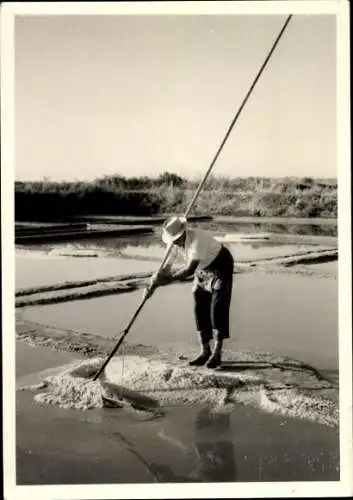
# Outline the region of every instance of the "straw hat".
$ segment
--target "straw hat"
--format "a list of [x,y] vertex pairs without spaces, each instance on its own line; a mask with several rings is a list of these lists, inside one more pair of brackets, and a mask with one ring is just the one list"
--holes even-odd
[[182,216],[173,216],[168,219],[165,222],[162,229],[162,238],[163,242],[169,245],[180,238],[186,230],[187,223],[187,219]]

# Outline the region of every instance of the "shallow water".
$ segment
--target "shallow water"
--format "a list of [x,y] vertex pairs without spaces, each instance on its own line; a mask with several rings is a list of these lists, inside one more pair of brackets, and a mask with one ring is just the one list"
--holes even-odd
[[[337,224],[310,224],[310,219],[305,223],[301,222],[300,224],[290,223],[276,223],[276,218],[269,218],[267,222],[251,222],[251,218],[247,218],[246,222],[224,222],[216,219],[211,221],[190,223],[190,227],[199,227],[211,231],[216,235],[222,236],[228,233],[237,234],[249,234],[258,235],[262,233],[269,233],[276,236],[285,235],[312,236],[317,238],[322,237],[337,237]],[[135,247],[147,247],[154,244],[160,245],[160,241],[161,225],[154,228],[154,233],[150,235],[132,235],[128,236],[91,238],[70,242],[70,237],[68,237],[68,242],[55,242],[32,244],[28,246],[24,245],[17,245],[21,248],[27,248],[31,250],[50,250],[54,248],[63,249],[67,246],[77,248],[94,248],[102,250],[108,253],[118,254],[122,249],[128,245]],[[109,229],[115,226],[101,224],[100,227]]]
[[[337,279],[291,274],[272,274],[255,272],[235,275],[231,314],[231,339],[227,341],[227,347],[233,350],[244,349],[268,351],[296,358],[322,369],[338,370],[338,316]],[[145,306],[130,332],[128,338],[130,342],[156,346],[174,346],[175,350],[182,349],[183,344],[198,341],[193,318],[193,304],[190,284],[176,284],[158,289],[155,294]],[[125,327],[141,299],[141,290],[127,294],[37,307],[28,307],[23,312],[24,318],[42,323],[108,337],[116,335]]]
[[77,359],[77,355],[72,353],[56,351],[43,347],[33,347],[23,342],[18,341],[16,344],[16,377],[24,377],[38,372],[49,367],[52,368],[63,365]]
[[[16,246],[15,279],[15,289],[61,283],[67,281],[85,280],[129,273],[134,273],[156,270],[164,255],[165,249],[160,240],[159,235],[99,239],[94,240],[36,245],[31,247],[21,246]],[[276,242],[265,239],[255,240],[248,240],[249,235],[245,233],[229,232],[218,232],[217,236],[229,248],[237,262],[249,262],[255,260],[288,256],[312,250],[317,250],[325,248],[332,248],[332,244],[323,246],[315,243],[307,244],[290,244],[283,242]]]
[[[146,421],[141,415],[123,410],[94,409],[79,415],[78,411],[40,405],[33,401],[33,394],[17,393],[17,484],[34,484],[135,483],[193,481],[280,481],[337,480],[339,476],[338,430],[279,415],[268,415],[248,406],[238,405],[233,412],[216,415],[200,405],[172,407],[162,419]],[[266,351],[296,358],[324,370],[338,370],[337,279],[255,272],[236,275],[231,314],[232,339],[227,342],[227,348]],[[16,259],[16,287],[35,286],[151,270],[157,267],[163,251],[156,236],[81,242],[77,244],[43,245],[20,250]],[[172,348],[179,352],[188,344],[198,342],[193,320],[191,284],[171,286],[159,289],[145,307],[128,336],[129,342]],[[23,309],[25,318],[52,325],[112,337],[125,327],[141,298],[141,290],[129,294]],[[35,383],[33,372],[73,358],[43,349],[23,348],[23,344],[17,347],[17,375],[23,374],[28,383]],[[236,257],[255,258],[298,252],[298,246],[258,242],[238,242],[232,245]],[[81,253],[85,250],[103,252],[103,257],[59,257],[60,251]],[[224,232],[233,233],[234,226]],[[238,230],[246,232],[241,224]],[[338,263],[329,263],[335,269]]]
[[278,481],[339,480],[339,450],[337,429],[329,429],[311,422],[299,421],[281,416],[267,415],[250,407],[239,405],[232,413],[214,414],[209,409],[199,405],[172,408],[162,419],[153,420],[122,410],[105,410],[97,409],[82,413],[55,407],[41,406],[34,402],[31,394],[19,393],[17,405],[17,484],[74,484],[131,483],[212,481]]
[[[236,275],[231,312],[232,339],[226,343],[232,349],[258,349],[298,358],[324,369],[338,369],[338,298],[337,279],[279,273],[269,274],[256,272]],[[89,241],[44,244],[30,247],[18,246],[16,254],[16,288],[32,287],[51,284],[156,270],[164,254],[164,250],[157,231],[155,235],[100,239]],[[162,287],[145,307],[129,334],[129,339],[133,342],[149,345],[167,345],[182,349],[183,343],[198,342],[194,324],[191,284]],[[25,317],[38,322],[109,337],[116,335],[125,327],[141,298],[141,290],[128,294],[28,308],[25,312]],[[248,261],[291,255],[324,248],[320,245],[304,245],[270,241],[266,239],[266,234],[248,233],[241,224],[241,232],[234,231],[234,224],[218,227],[217,236],[223,239],[232,252],[236,261]],[[326,268],[337,268],[337,262],[320,265]],[[264,237],[260,240],[243,239],[250,237]],[[86,257],[85,253],[89,252],[99,257]],[[321,266],[317,264],[305,267]]]
[[[209,481],[280,481],[337,480],[339,473],[339,454],[338,429],[325,427],[308,421],[298,420],[283,415],[267,414],[248,406],[238,405],[230,412],[218,412],[199,404],[169,407],[162,418],[152,419],[143,412],[129,411],[125,409],[95,409],[84,412],[39,404],[33,400],[33,392],[19,391],[16,395],[17,484],[77,484]],[[24,370],[18,373],[18,386],[42,382],[44,377],[43,373],[33,374],[34,369],[46,369],[64,362],[63,353],[55,353],[47,348],[37,349],[17,342],[17,353],[19,364],[23,359],[23,354],[32,360]],[[39,367],[35,358],[35,353],[43,359]]]
[[129,273],[134,273],[152,271],[158,267],[158,262],[151,262],[133,259],[81,257],[79,258],[54,256],[50,257],[39,253],[30,253],[20,252],[16,254],[15,273],[15,285],[16,289],[21,288],[34,287],[62,283],[68,281],[76,281],[102,278],[110,276],[114,276]]

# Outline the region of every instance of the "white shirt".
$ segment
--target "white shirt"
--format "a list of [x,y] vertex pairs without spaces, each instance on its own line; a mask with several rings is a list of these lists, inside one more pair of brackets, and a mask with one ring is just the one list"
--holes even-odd
[[188,228],[186,232],[186,238],[184,248],[181,249],[185,259],[189,265],[191,261],[195,260],[199,261],[199,268],[203,269],[213,262],[221,249],[221,243],[214,238],[212,234],[204,230],[196,228]]

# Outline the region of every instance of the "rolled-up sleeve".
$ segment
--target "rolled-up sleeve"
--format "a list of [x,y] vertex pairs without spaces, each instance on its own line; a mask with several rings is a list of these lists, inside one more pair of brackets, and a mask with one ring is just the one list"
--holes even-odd
[[164,268],[165,270],[169,270],[169,269],[181,262],[180,252],[176,246],[173,246],[171,250],[165,265]]
[[191,262],[200,260],[200,241],[196,238],[194,238],[190,243],[187,249],[187,265],[191,264]]

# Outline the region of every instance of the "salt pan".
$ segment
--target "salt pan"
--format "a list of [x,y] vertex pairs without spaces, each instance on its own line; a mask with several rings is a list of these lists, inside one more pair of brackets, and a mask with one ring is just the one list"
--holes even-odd
[[[181,404],[205,404],[213,406],[216,411],[229,410],[240,403],[256,406],[266,411],[284,414],[292,417],[315,421],[333,427],[338,426],[339,414],[337,405],[334,401],[328,400],[306,391],[284,385],[280,386],[277,373],[270,379],[266,370],[266,380],[263,372],[252,370],[237,372],[217,371],[180,365],[133,356],[119,357],[112,358],[100,380],[91,380],[103,360],[95,359],[67,367],[62,373],[45,379],[46,386],[35,395],[35,400],[40,403],[55,404],[61,407],[82,410],[93,408],[102,408],[107,405],[122,406],[123,402],[137,409],[155,410],[159,407]],[[328,383],[322,382],[324,389]],[[288,381],[284,376],[284,384]]]

